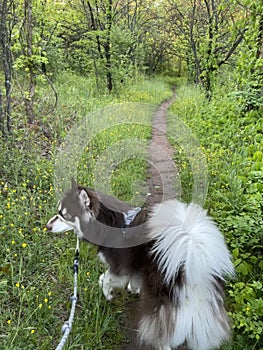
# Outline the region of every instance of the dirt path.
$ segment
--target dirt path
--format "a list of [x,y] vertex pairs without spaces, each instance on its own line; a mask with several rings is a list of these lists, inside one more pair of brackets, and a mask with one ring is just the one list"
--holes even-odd
[[148,172],[149,177],[148,180],[148,189],[151,194],[148,199],[148,205],[150,208],[153,204],[162,202],[164,200],[170,199],[175,197],[177,193],[175,186],[177,173],[173,160],[173,154],[174,152],[166,137],[167,128],[166,121],[166,112],[170,105],[174,102],[176,95],[175,95],[169,100],[162,103],[155,113],[153,120],[153,125],[152,138],[148,149],[148,153],[150,166]]
[[[155,113],[153,120],[153,125],[152,138],[148,149],[149,161],[150,166],[148,172],[148,180],[147,182],[150,195],[146,204],[150,207],[156,203],[160,203],[161,201],[176,197],[178,194],[175,187],[177,172],[173,160],[173,149],[166,137],[167,126],[166,125],[166,112],[170,105],[174,102],[176,96],[175,93],[171,99],[162,103]],[[123,346],[123,350],[153,350],[152,347],[146,346],[140,346],[137,341],[136,329],[138,322],[136,319],[136,311],[139,307],[139,302],[135,297],[134,300],[129,301],[126,306],[125,315],[127,316],[127,320],[125,320],[125,330],[127,334],[128,344]],[[176,349],[179,350],[185,350],[184,346]]]

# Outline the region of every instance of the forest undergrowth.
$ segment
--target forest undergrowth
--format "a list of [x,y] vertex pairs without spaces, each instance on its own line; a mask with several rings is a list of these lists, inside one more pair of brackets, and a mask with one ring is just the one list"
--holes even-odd
[[[213,98],[209,102],[205,97],[202,91],[195,86],[183,85],[177,89],[177,98],[171,109],[171,113],[169,117],[169,131],[172,132],[174,116],[178,116],[186,123],[200,143],[207,160],[207,170],[209,185],[205,206],[216,221],[225,237],[233,257],[237,278],[227,283],[227,305],[230,317],[233,323],[233,339],[230,345],[223,348],[232,350],[251,349],[262,349],[263,329],[263,308],[262,287],[263,263],[262,259],[263,247],[263,221],[262,217],[263,201],[263,134],[262,106],[257,110],[244,111],[242,100],[237,98],[231,87],[231,81],[227,87],[218,85],[215,89]],[[192,168],[183,150],[175,144],[177,151],[175,160],[178,166],[183,189],[183,199],[187,201],[191,199],[192,186],[194,181]]]

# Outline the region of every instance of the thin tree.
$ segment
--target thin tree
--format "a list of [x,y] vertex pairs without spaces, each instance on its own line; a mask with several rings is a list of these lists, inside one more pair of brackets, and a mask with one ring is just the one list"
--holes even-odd
[[174,34],[182,38],[182,42],[184,42],[186,55],[184,57],[187,62],[190,73],[192,73],[194,81],[205,88],[208,97],[210,97],[212,91],[211,81],[213,74],[217,72],[222,65],[229,63],[231,58],[236,52],[237,48],[244,39],[244,35],[247,29],[246,20],[238,22],[239,17],[246,19],[247,13],[235,4],[221,0],[194,0],[182,1],[168,0],[169,9],[168,15],[172,24],[168,27],[173,30]]
[[[11,98],[12,76],[12,65],[11,44],[12,22],[10,19],[12,11],[13,1],[9,0],[3,0],[0,4],[0,43],[1,61],[3,69],[4,77],[4,84],[1,83],[0,88],[0,128],[4,136],[7,130],[8,134],[11,130]],[[3,93],[2,88],[3,84],[5,93]]]
[[23,28],[25,39],[24,55],[27,57],[29,64],[28,63],[29,78],[29,82],[28,89],[27,93],[25,97],[25,106],[27,118],[29,123],[32,124],[34,121],[34,99],[36,83],[33,60],[32,61],[33,51],[33,9],[32,0],[24,0],[24,23]]

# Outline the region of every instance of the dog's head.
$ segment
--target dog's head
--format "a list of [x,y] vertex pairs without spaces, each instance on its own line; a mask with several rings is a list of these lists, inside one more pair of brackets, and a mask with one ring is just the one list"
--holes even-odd
[[94,191],[85,188],[77,185],[74,179],[72,179],[71,184],[71,189],[67,192],[62,200],[59,204],[58,213],[49,220],[46,226],[48,230],[55,233],[60,232],[64,232],[72,230],[77,231],[75,232],[83,236],[83,230],[82,226],[88,224],[91,220],[96,218],[96,216],[99,204],[99,201]]

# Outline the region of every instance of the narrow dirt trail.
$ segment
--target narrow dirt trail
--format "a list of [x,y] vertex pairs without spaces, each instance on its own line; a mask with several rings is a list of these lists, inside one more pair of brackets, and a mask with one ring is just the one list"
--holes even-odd
[[[166,116],[166,112],[175,100],[176,96],[174,92],[173,97],[167,101],[163,102],[156,111],[153,118],[153,123],[152,138],[148,150],[148,159],[150,165],[148,171],[148,189],[150,194],[147,200],[147,206],[150,207],[156,203],[160,203],[164,200],[170,199],[178,196],[178,191],[175,186],[176,182],[177,171],[173,161],[174,152],[172,147],[169,143],[166,136],[167,131]],[[136,318],[137,312],[140,306],[137,298],[133,300],[129,301],[126,306],[125,314],[127,318],[124,328],[129,342],[123,346],[123,350],[153,350],[152,347],[146,346],[147,345],[140,346],[137,341],[137,333],[136,329],[138,322]],[[185,350],[184,346],[176,349],[179,350]]]
[[162,103],[157,110],[153,118],[153,124],[152,138],[148,150],[148,158],[150,166],[148,170],[148,187],[150,194],[147,205],[150,207],[154,204],[162,202],[162,201],[176,197],[178,194],[175,187],[177,172],[173,160],[174,151],[167,139],[166,135],[167,131],[166,116],[166,112],[175,100],[176,96],[174,92],[173,97],[169,100]]

